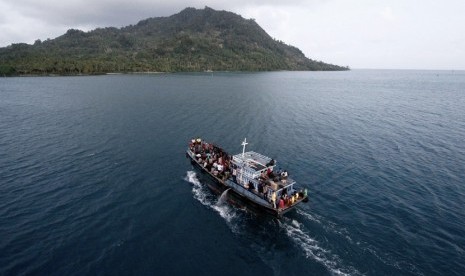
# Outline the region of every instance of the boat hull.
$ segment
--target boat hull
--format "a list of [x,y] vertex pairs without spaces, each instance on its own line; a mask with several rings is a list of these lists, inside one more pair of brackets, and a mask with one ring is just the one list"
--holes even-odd
[[[265,213],[272,216],[279,218],[285,214],[291,211],[295,208],[296,205],[281,209],[265,206],[254,201],[229,186],[221,179],[220,179],[205,169],[196,159],[193,153],[188,150],[186,153],[186,157],[191,160],[191,164],[203,174],[208,176],[214,183],[214,185],[206,184],[214,193],[220,194],[229,189],[229,193],[230,202],[234,205],[240,207],[244,207],[257,213]],[[301,201],[309,200],[305,198]]]

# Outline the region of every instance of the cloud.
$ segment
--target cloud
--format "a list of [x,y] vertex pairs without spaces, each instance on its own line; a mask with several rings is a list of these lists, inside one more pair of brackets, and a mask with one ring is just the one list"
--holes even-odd
[[391,21],[395,20],[395,16],[394,15],[391,7],[384,7],[382,11],[381,12],[381,16],[386,20]]
[[48,33],[55,31],[56,27],[36,18],[25,15],[18,11],[15,7],[4,2],[0,2],[0,46],[5,46],[11,44],[11,43],[26,42],[30,43],[41,36],[41,34]]
[[207,6],[217,9],[238,12],[248,9],[252,10],[261,6],[278,7],[278,10],[291,6],[308,5],[312,3],[318,3],[324,0],[296,0],[292,1],[270,0],[266,1],[258,0],[217,1],[213,0],[199,1],[174,0],[170,1],[152,0],[135,0],[131,1],[121,0],[45,0],[41,1],[31,0],[0,0],[0,46],[5,46],[14,42],[25,42],[30,43],[37,39],[53,38],[72,28],[80,29],[86,31],[99,27],[121,27],[136,23],[141,20],[151,17],[169,16],[178,12],[187,7],[203,8]]
[[[293,0],[289,1],[275,0],[248,0],[226,1],[209,0],[199,1],[174,0],[170,1],[152,0],[135,0],[131,1],[121,0],[45,0],[41,1],[31,0],[0,0],[0,43],[0,47],[21,42],[31,43],[37,39],[54,38],[64,33],[68,29],[73,28],[88,31],[100,27],[121,27],[136,23],[141,20],[151,17],[168,16],[177,13],[187,7],[203,8],[208,6],[218,10],[226,10],[238,13],[247,18],[257,14],[249,11],[265,10],[270,13],[274,14],[273,22],[282,22],[282,18],[279,18],[279,14],[284,14],[288,7],[294,7],[318,5],[329,0]],[[271,28],[278,26],[272,23]]]
[[[56,0],[39,1],[33,0],[15,0],[14,4],[17,11],[26,17],[38,18],[51,24],[70,25],[107,24],[118,25],[126,24],[150,17],[167,16],[178,12],[187,7],[203,8],[205,6],[209,6],[215,9],[220,9],[235,10],[243,6],[255,7],[264,5],[273,6],[284,6],[301,5],[304,3],[319,1],[306,1],[302,0],[294,1],[281,1],[277,0],[263,1],[256,0],[218,1],[211,0],[201,1],[196,1],[174,0],[170,1],[152,0],[135,0],[131,1],[121,0],[66,0],[68,1]],[[3,2],[7,0],[0,0]]]
[[170,1],[152,0],[64,0],[0,0],[0,47],[19,42],[33,43],[37,39],[55,38],[71,28],[87,31],[100,27],[124,27],[150,17],[169,16],[178,12],[187,7],[203,8],[207,6],[217,10],[225,10],[237,13],[246,18],[254,18],[263,29],[273,37],[299,48],[310,58],[357,68],[436,68],[465,68],[465,36],[465,24],[463,14],[465,14],[465,0],[450,0],[446,2],[414,0],[409,1],[399,0],[289,0],[285,1],[279,0],[208,0],[200,1],[174,0]]

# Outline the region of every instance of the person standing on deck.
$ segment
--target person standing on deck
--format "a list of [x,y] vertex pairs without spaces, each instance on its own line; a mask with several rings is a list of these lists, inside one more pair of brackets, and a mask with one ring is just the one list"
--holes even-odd
[[236,182],[237,182],[236,179],[237,174],[237,170],[234,164],[233,166],[232,173],[233,181]]
[[285,203],[283,198],[280,198],[279,203],[279,209],[284,209]]
[[273,208],[276,208],[276,193],[277,192],[273,191],[271,196],[271,200],[273,205]]

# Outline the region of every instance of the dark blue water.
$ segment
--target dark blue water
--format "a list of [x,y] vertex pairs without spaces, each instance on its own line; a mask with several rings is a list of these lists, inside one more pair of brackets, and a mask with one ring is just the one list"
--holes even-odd
[[[0,275],[338,275],[464,275],[465,269],[465,71],[371,71],[355,70],[347,72],[305,72],[127,75],[83,77],[0,78]],[[195,135],[221,145],[231,153],[241,152],[241,140],[247,137],[250,149],[274,157],[299,182],[309,188],[310,202],[280,221],[267,217],[261,217],[243,208],[232,206],[206,188],[204,184],[209,181],[193,169],[185,157],[186,144]]]

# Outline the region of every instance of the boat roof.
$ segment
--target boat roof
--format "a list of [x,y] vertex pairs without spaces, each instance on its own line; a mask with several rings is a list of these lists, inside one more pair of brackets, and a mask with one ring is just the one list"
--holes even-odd
[[254,151],[250,151],[248,152],[243,153],[245,154],[240,153],[233,156],[233,162],[240,163],[244,163],[248,165],[248,167],[252,168],[256,171],[260,171],[268,167],[267,164],[272,160],[271,158],[255,152]]

